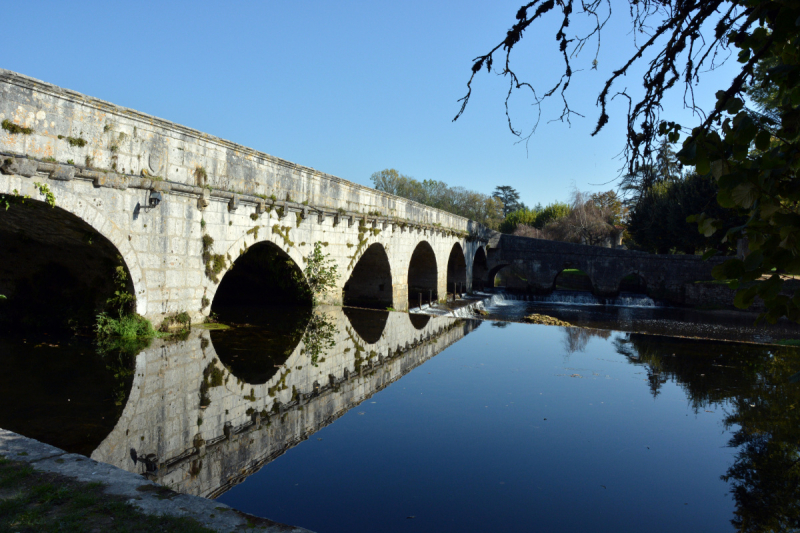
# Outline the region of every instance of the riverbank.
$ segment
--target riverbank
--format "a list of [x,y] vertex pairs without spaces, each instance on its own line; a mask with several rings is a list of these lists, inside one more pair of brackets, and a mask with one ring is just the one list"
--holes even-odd
[[66,526],[73,526],[79,531],[174,531],[190,533],[259,531],[273,533],[312,533],[305,529],[289,526],[240,512],[226,505],[204,498],[177,493],[132,473],[78,454],[74,454],[0,428],[0,529],[19,532],[32,531],[60,531]]

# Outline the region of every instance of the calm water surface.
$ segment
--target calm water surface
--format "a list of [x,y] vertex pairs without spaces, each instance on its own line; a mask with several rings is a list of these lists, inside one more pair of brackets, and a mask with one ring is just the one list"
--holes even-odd
[[0,425],[145,475],[179,491],[218,499],[241,510],[319,532],[432,531],[783,531],[798,527],[800,466],[800,385],[788,381],[800,368],[800,353],[794,348],[679,338],[609,330],[487,322],[326,307],[314,313],[236,311],[224,317],[235,327],[222,331],[193,331],[185,340],[169,343],[157,341],[129,359],[114,350],[97,353],[81,343],[46,345],[3,341],[0,360],[10,372],[0,373]]

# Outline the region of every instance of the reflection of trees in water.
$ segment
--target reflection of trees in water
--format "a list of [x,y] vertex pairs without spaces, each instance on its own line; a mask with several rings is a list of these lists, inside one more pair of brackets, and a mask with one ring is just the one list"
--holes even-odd
[[769,357],[770,347],[737,343],[727,343],[632,333],[623,333],[616,336],[613,342],[618,352],[634,364],[644,366],[648,373],[652,394],[657,397],[662,385],[671,379],[683,389],[695,412],[699,412],[712,405],[725,404],[741,384],[753,378],[748,362]]
[[661,385],[670,379],[682,387],[695,411],[714,405],[731,409],[724,421],[726,429],[734,431],[728,445],[738,449],[735,460],[722,479],[731,484],[731,492],[736,503],[735,517],[731,522],[740,532],[800,531],[800,384],[790,383],[789,378],[800,369],[800,353],[797,349],[732,343],[722,343],[627,333],[614,339],[618,352],[627,357],[629,362],[647,367],[652,392],[657,395]]
[[334,336],[336,332],[334,321],[329,315],[317,309],[312,315],[305,329],[302,340],[303,344],[302,352],[309,357],[312,365],[316,367],[319,362],[324,362],[324,356],[328,349],[332,348],[336,345]]
[[565,337],[563,343],[567,354],[571,354],[577,352],[584,352],[589,341],[593,337],[598,337],[604,339],[608,339],[612,332],[608,330],[574,327],[563,327]]
[[510,323],[511,322],[498,321],[495,321],[491,322],[492,327],[501,328],[506,328]]
[[754,374],[747,387],[730,400],[736,409],[724,419],[727,430],[738,427],[728,445],[739,449],[734,462],[722,479],[731,483],[733,496],[737,506],[732,523],[741,531],[751,532],[774,531],[800,531],[800,420],[800,385],[788,382],[790,376],[800,368],[800,358],[795,350],[779,349],[771,357],[754,361]]

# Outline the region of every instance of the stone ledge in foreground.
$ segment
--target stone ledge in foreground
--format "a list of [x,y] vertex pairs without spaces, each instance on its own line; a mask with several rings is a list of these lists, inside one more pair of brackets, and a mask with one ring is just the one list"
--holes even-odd
[[126,497],[129,503],[145,514],[192,518],[203,526],[220,532],[261,531],[272,533],[313,533],[308,530],[275,522],[243,513],[223,504],[205,498],[177,493],[135,474],[81,455],[68,453],[63,450],[4,429],[0,428],[0,454],[8,459],[30,464],[35,470],[58,474],[85,483],[99,482],[105,484],[104,493]]

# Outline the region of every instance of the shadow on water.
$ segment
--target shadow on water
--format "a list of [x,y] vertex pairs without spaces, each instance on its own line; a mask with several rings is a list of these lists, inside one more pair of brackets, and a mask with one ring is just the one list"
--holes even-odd
[[115,426],[129,395],[134,374],[135,357],[126,352],[117,350],[99,351],[94,344],[84,339],[73,338],[68,341],[32,342],[0,339],[0,407],[0,427],[46,442],[70,452],[88,455],[99,445]]
[[282,307],[258,306],[216,307],[220,322],[233,327],[229,329],[210,331],[211,341],[220,360],[235,377],[248,384],[264,384],[275,374],[297,347],[303,336],[312,314],[312,308],[304,306],[286,306]]
[[389,316],[389,311],[382,311],[362,309],[350,307],[343,307],[343,311],[356,333],[368,344],[376,344],[382,335],[386,326]]

